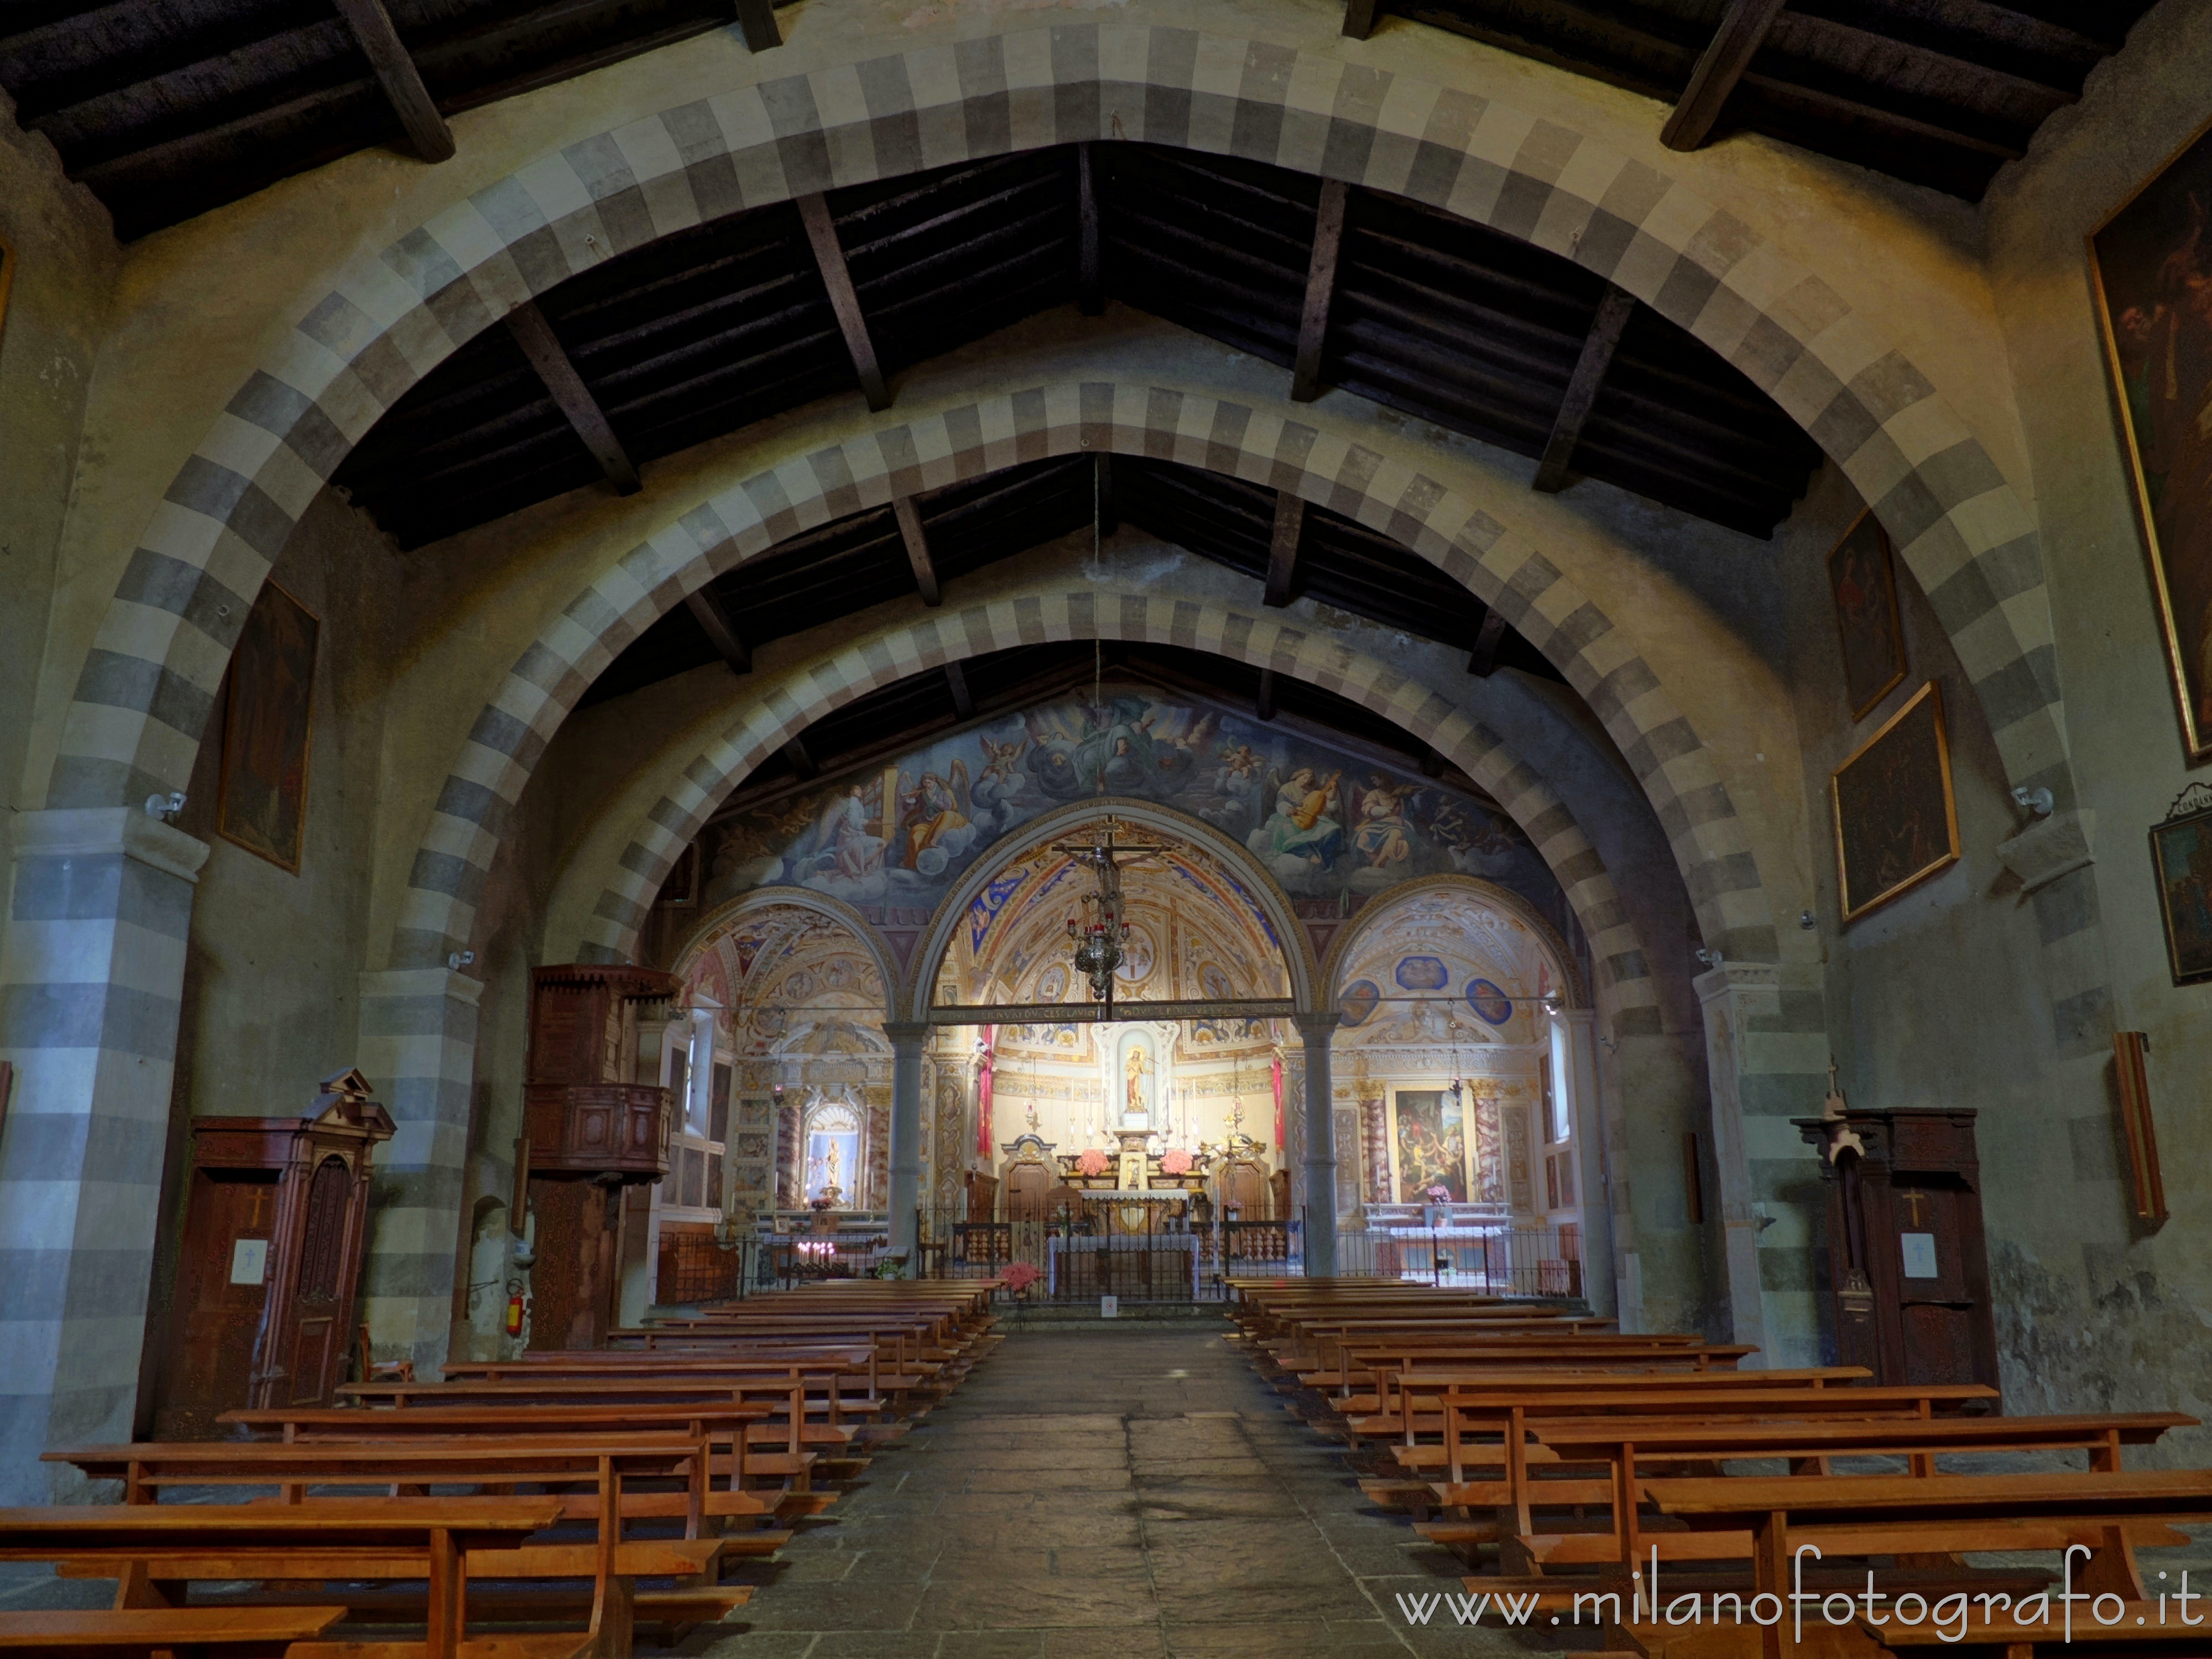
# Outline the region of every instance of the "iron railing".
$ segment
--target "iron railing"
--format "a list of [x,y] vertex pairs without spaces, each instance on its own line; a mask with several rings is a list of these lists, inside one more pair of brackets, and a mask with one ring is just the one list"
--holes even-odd
[[1340,1231],[1337,1237],[1335,1273],[1341,1276],[1380,1276],[1521,1297],[1574,1299],[1583,1294],[1579,1229],[1571,1224],[1555,1226],[1505,1226],[1481,1224],[1455,1227],[1406,1228]]

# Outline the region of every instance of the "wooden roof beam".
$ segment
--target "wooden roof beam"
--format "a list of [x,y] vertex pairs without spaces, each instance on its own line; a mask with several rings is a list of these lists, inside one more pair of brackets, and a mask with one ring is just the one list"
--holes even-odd
[[1499,611],[1493,607],[1488,610],[1478,630],[1468,664],[1468,672],[1479,678],[1489,678],[1497,668],[1497,653],[1506,630],[1505,618]]
[[930,607],[941,604],[940,589],[921,522],[912,496],[896,496],[891,504],[922,601]]
[[1262,602],[1268,606],[1279,608],[1289,605],[1294,593],[1299,547],[1306,507],[1304,499],[1291,490],[1279,491],[1273,526],[1270,555]]
[[1696,64],[1685,89],[1662,130],[1662,143],[1677,151],[1694,150],[1705,143],[1726,103],[1763,44],[1786,0],[1731,0],[1713,38]]
[[1263,723],[1271,722],[1277,714],[1276,694],[1276,676],[1272,669],[1264,669],[1260,672],[1258,690],[1255,701],[1255,711],[1257,719]]
[[1571,479],[1569,465],[1635,305],[1632,296],[1610,283],[1597,308],[1531,487],[1542,493],[1559,493]]
[[711,587],[703,587],[685,596],[684,604],[715,650],[735,675],[750,674],[752,666],[749,649],[725,607]]
[[641,478],[594,397],[586,386],[535,301],[525,301],[504,318],[508,330],[562,412],[620,495],[635,494],[641,487]]
[[1321,362],[1335,284],[1349,185],[1342,180],[1325,179],[1322,184],[1291,393],[1293,401],[1311,402],[1318,394]]
[[891,401],[825,198],[818,192],[795,198],[814,255],[870,410],[879,411],[888,407]]
[[418,157],[428,164],[449,160],[457,151],[451,131],[428,91],[415,61],[398,33],[381,0],[334,0],[335,7],[368,61],[388,102],[400,120]]
[[1370,39],[1377,19],[1380,0],[1347,0],[1340,33],[1346,37],[1363,40]]
[[957,718],[964,720],[972,718],[975,712],[975,705],[960,663],[954,661],[945,664],[944,672]]
[[799,736],[795,736],[782,745],[782,752],[802,780],[810,781],[818,775],[818,767]]
[[783,43],[774,10],[773,0],[734,0],[733,11],[749,52],[758,53],[779,47]]
[[1095,179],[1092,142],[1077,143],[1079,192],[1079,307],[1084,316],[1102,315],[1103,304],[1099,209]]

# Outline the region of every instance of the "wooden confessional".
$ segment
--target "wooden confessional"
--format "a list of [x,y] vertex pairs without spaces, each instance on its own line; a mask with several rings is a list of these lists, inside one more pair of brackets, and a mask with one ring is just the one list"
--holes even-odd
[[623,1205],[623,1190],[665,1176],[673,1114],[671,1090],[639,1075],[639,1028],[643,1005],[665,1002],[678,989],[673,976],[657,970],[625,965],[580,963],[538,967],[533,971],[525,1103],[529,1203],[536,1219],[532,1349],[593,1348],[617,1319],[623,1225],[649,1225],[643,1207]]
[[373,1148],[394,1134],[394,1124],[357,1070],[326,1079],[309,1115],[303,1117],[199,1117],[191,1121],[192,1165],[156,1431],[161,1438],[210,1438],[221,1413],[234,1408],[331,1403],[353,1345],[354,1308],[364,1249]]
[[1972,1109],[1847,1109],[1823,1118],[1795,1120],[1804,1139],[1820,1149],[1827,1206],[1830,1278],[1839,1364],[1865,1365],[1883,1384],[1999,1382]]

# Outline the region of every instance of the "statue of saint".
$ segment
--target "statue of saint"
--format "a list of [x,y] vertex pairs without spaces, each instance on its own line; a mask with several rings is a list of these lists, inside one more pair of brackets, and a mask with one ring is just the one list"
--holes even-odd
[[1143,1079],[1151,1067],[1148,1054],[1142,1043],[1133,1043],[1129,1050],[1125,1065],[1126,1095],[1125,1114],[1131,1117],[1145,1115],[1146,1109]]

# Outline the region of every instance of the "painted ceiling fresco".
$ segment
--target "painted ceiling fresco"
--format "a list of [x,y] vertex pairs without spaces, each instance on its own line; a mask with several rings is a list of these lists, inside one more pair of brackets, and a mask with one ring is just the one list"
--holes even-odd
[[712,824],[703,837],[709,904],[769,884],[808,886],[866,909],[933,908],[986,846],[1036,815],[1093,796],[1116,795],[1157,802],[1203,819],[1249,848],[1280,883],[1302,915],[1336,914],[1409,877],[1449,872],[1480,875],[1518,891],[1549,915],[1563,914],[1561,893],[1528,840],[1491,801],[1223,708],[1143,686],[1108,684],[1097,697],[1073,695],[968,727],[883,766]]

